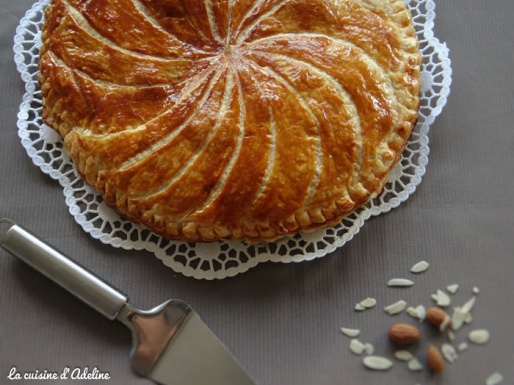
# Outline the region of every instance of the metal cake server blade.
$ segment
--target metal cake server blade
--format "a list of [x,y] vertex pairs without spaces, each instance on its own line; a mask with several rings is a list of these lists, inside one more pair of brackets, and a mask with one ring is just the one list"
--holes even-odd
[[251,385],[256,384],[232,355],[187,303],[179,300],[170,300],[148,311],[138,309],[128,302],[128,297],[27,230],[8,219],[0,219],[0,246],[67,290],[111,320],[117,319],[128,327],[132,332],[133,342],[131,361],[134,371],[140,375],[148,377],[159,384],[170,385]]

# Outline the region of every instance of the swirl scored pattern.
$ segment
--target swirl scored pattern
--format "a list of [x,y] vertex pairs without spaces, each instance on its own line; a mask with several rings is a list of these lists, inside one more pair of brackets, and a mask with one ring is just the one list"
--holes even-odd
[[434,37],[435,3],[431,0],[407,0],[420,45],[423,61],[421,77],[420,107],[417,124],[402,155],[401,161],[392,171],[381,195],[335,225],[312,233],[300,233],[292,237],[258,245],[224,241],[194,244],[175,241],[168,241],[131,222],[123,220],[116,213],[106,206],[97,190],[92,188],[79,177],[73,163],[62,147],[62,140],[57,133],[42,122],[42,98],[37,79],[43,12],[49,0],[38,0],[20,21],[14,40],[14,59],[26,89],[19,110],[17,126],[22,145],[33,163],[62,186],[70,213],[83,230],[103,243],[126,249],[148,250],[174,271],[199,279],[226,278],[246,271],[260,262],[298,262],[322,257],[349,242],[358,232],[368,218],[388,212],[407,200],[421,182],[427,166],[429,153],[428,142],[429,127],[445,106],[450,91],[452,70],[447,46]]
[[193,241],[223,238],[261,240],[332,225],[380,192],[399,157],[417,117],[420,55],[409,12],[402,1],[347,0],[338,2],[325,0],[219,0],[148,0],[104,1],[54,0],[47,9],[40,60],[40,78],[44,102],[43,119],[60,132],[79,172],[104,195],[105,202],[125,216],[171,238]]

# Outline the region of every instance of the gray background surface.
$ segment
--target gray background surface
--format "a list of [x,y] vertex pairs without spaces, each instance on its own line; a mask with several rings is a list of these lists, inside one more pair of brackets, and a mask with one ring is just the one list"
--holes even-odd
[[[26,0],[0,0],[0,216],[9,217],[29,228],[128,294],[135,304],[147,309],[171,297],[188,301],[262,385],[413,384],[484,384],[488,375],[497,370],[505,376],[505,384],[514,384],[514,335],[512,331],[514,279],[514,130],[512,125],[514,90],[512,67],[514,60],[514,3],[510,0],[457,0],[437,2],[436,36],[450,46],[454,80],[449,103],[430,131],[430,162],[422,184],[411,198],[394,211],[368,221],[357,236],[343,248],[320,260],[298,264],[262,264],[242,275],[220,281],[199,281],[176,274],[149,253],[118,250],[100,243],[83,232],[68,213],[60,186],[31,163],[17,137],[16,116],[24,89],[13,62],[12,39],[20,19],[33,2]],[[151,383],[132,374],[129,365],[130,334],[120,323],[110,322],[6,253],[0,250],[0,384],[24,382],[7,380],[8,371],[15,366],[20,372],[40,370],[62,371],[64,367],[96,368],[110,374],[111,380],[97,382],[113,385],[135,385]],[[339,332],[341,326],[361,328],[361,341],[374,343],[377,353],[391,358],[393,350],[386,337],[386,330],[393,321],[412,321],[407,315],[388,317],[381,308],[402,298],[412,305],[431,305],[430,294],[454,282],[461,285],[453,300],[458,306],[470,297],[473,286],[480,287],[472,324],[457,333],[456,342],[464,341],[471,328],[489,328],[492,337],[486,346],[471,346],[441,375],[435,377],[425,370],[414,374],[399,362],[386,374],[367,371],[348,348],[349,339]],[[428,342],[443,343],[446,339],[422,325],[424,340],[411,350],[422,360]],[[385,284],[392,277],[411,277],[416,283],[412,289],[390,289]],[[355,303],[369,296],[377,298],[378,306],[361,314],[352,310]],[[431,263],[429,271],[414,277],[408,269],[423,258]],[[69,383],[93,383],[79,380]]]

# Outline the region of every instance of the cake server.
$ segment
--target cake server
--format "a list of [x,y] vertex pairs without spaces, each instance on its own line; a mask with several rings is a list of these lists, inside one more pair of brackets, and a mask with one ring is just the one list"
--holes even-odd
[[180,300],[170,300],[148,311],[139,310],[128,302],[128,297],[27,230],[8,219],[0,219],[0,246],[64,288],[109,319],[120,321],[130,329],[133,339],[131,362],[134,371],[140,375],[148,377],[159,384],[170,385],[256,385],[252,379],[189,305]]

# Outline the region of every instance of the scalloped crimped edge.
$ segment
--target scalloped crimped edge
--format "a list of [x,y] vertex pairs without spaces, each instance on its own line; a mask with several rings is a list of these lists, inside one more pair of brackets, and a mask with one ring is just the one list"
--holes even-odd
[[[30,68],[34,63],[26,64],[23,45],[31,42],[25,36],[32,35],[36,47],[40,42],[37,36],[28,31],[27,27],[36,25],[33,20],[46,8],[49,0],[39,0],[26,13],[16,31],[13,49],[15,62],[22,79],[25,83],[25,91],[18,115],[18,133],[27,154],[41,171],[59,182],[62,187],[70,213],[83,230],[103,243],[129,250],[146,250],[155,254],[163,264],[188,277],[211,280],[231,277],[247,271],[260,263],[269,261],[285,263],[307,261],[322,257],[341,247],[358,233],[366,220],[373,216],[377,216],[397,207],[414,193],[426,171],[429,151],[428,142],[429,127],[440,114],[447,101],[452,80],[451,62],[446,44],[439,41],[433,34],[435,15],[435,4],[433,0],[413,0],[407,3],[412,12],[411,3],[424,4],[427,11],[423,16],[423,29],[415,24],[416,34],[424,37],[427,46],[432,48],[437,57],[443,79],[436,106],[432,108],[425,121],[416,126],[415,131],[424,141],[416,142],[420,155],[415,166],[415,174],[398,196],[378,204],[372,202],[351,215],[353,223],[341,237],[331,236],[335,240],[323,249],[310,252],[305,249],[303,254],[284,256],[269,252],[261,252],[240,263],[237,268],[204,271],[175,262],[158,243],[152,240],[144,240],[134,241],[111,236],[102,232],[87,221],[73,194],[76,182],[83,183],[74,168],[70,167],[64,172],[49,164],[38,154],[29,137],[27,130],[30,106],[33,101],[37,83],[37,69],[31,73]],[[92,194],[97,194],[88,186],[83,184],[83,188]],[[288,243],[287,239],[276,242],[278,250],[281,244]],[[66,162],[70,161],[68,156],[64,152],[62,156]],[[319,241],[305,241],[315,243]]]

